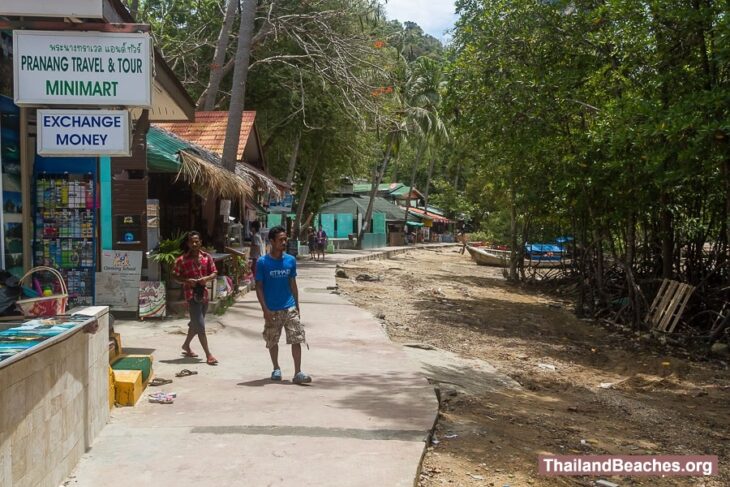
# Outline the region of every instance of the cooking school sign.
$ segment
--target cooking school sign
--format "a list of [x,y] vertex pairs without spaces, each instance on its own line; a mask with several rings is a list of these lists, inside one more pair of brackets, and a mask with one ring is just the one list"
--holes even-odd
[[149,108],[151,104],[151,40],[147,33],[111,33],[32,31],[14,30],[14,71],[15,103],[19,105],[43,104],[132,106]]

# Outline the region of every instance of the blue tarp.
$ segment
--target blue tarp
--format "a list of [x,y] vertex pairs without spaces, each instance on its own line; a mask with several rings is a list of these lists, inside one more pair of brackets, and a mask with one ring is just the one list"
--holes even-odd
[[540,254],[551,252],[552,253],[562,253],[564,250],[562,246],[555,244],[538,244],[536,243],[530,244],[529,243],[525,245],[525,251],[531,254],[535,253]]

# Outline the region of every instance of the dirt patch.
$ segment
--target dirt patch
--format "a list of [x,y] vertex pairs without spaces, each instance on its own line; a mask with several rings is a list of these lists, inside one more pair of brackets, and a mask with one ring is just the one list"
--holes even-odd
[[536,475],[538,454],[719,455],[719,476],[703,478],[616,477],[607,479],[620,485],[673,486],[685,485],[715,487],[730,485],[728,467],[730,381],[726,365],[719,362],[696,362],[657,348],[642,337],[605,329],[596,323],[575,319],[570,300],[512,286],[503,279],[501,269],[477,266],[454,248],[408,252],[387,260],[358,262],[341,267],[347,276],[336,279],[342,293],[356,304],[367,309],[384,321],[391,339],[399,343],[421,342],[469,358],[485,360],[522,386],[518,389],[507,388],[478,396],[454,391],[443,395],[434,444],[428,448],[419,485],[426,487],[441,485],[538,486],[591,485],[601,477],[571,477],[547,478]]

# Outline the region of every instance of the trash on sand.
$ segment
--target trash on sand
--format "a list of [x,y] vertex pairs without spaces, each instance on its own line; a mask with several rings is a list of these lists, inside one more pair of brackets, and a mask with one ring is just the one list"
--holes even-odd
[[557,369],[557,367],[553,365],[549,364],[542,363],[538,363],[537,365],[539,369],[540,368],[545,370],[556,371]]
[[380,276],[374,276],[367,274],[360,274],[354,278],[358,281],[382,281],[382,277]]
[[594,483],[598,486],[605,487],[619,487],[619,484],[614,483],[606,480],[599,480]]
[[614,383],[608,382],[604,382],[599,384],[599,387],[603,389],[612,389],[614,385]]
[[437,445],[441,442],[434,436],[431,441],[431,442],[433,445]]
[[476,475],[469,473],[467,475],[476,480],[484,480],[484,477],[480,475]]
[[448,434],[443,437],[449,439],[457,438],[458,436],[458,434]]

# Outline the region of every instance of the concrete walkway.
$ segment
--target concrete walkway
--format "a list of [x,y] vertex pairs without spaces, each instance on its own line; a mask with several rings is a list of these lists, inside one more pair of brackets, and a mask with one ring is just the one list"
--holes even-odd
[[[292,384],[293,367],[289,347],[280,343],[280,362],[285,380],[278,384],[270,381],[271,364],[261,336],[263,318],[254,293],[247,294],[222,317],[209,316],[210,346],[221,365],[212,368],[196,359],[181,358],[180,351],[187,320],[117,322],[114,330],[121,332],[126,352],[143,351],[154,355],[156,376],[175,380],[168,387],[148,388],[136,407],[113,409],[111,420],[65,485],[94,487],[191,486],[413,486],[427,437],[439,408],[432,388],[402,348],[390,342],[377,319],[327,290],[335,285],[334,272],[335,263],[367,254],[344,250],[323,262],[299,261],[299,284],[302,316],[311,350],[303,350],[303,370],[313,376],[313,384],[304,387]],[[159,389],[179,395],[172,405],[150,404],[145,395]],[[186,367],[199,374],[178,379],[173,374]],[[203,355],[196,339],[192,349]]]

